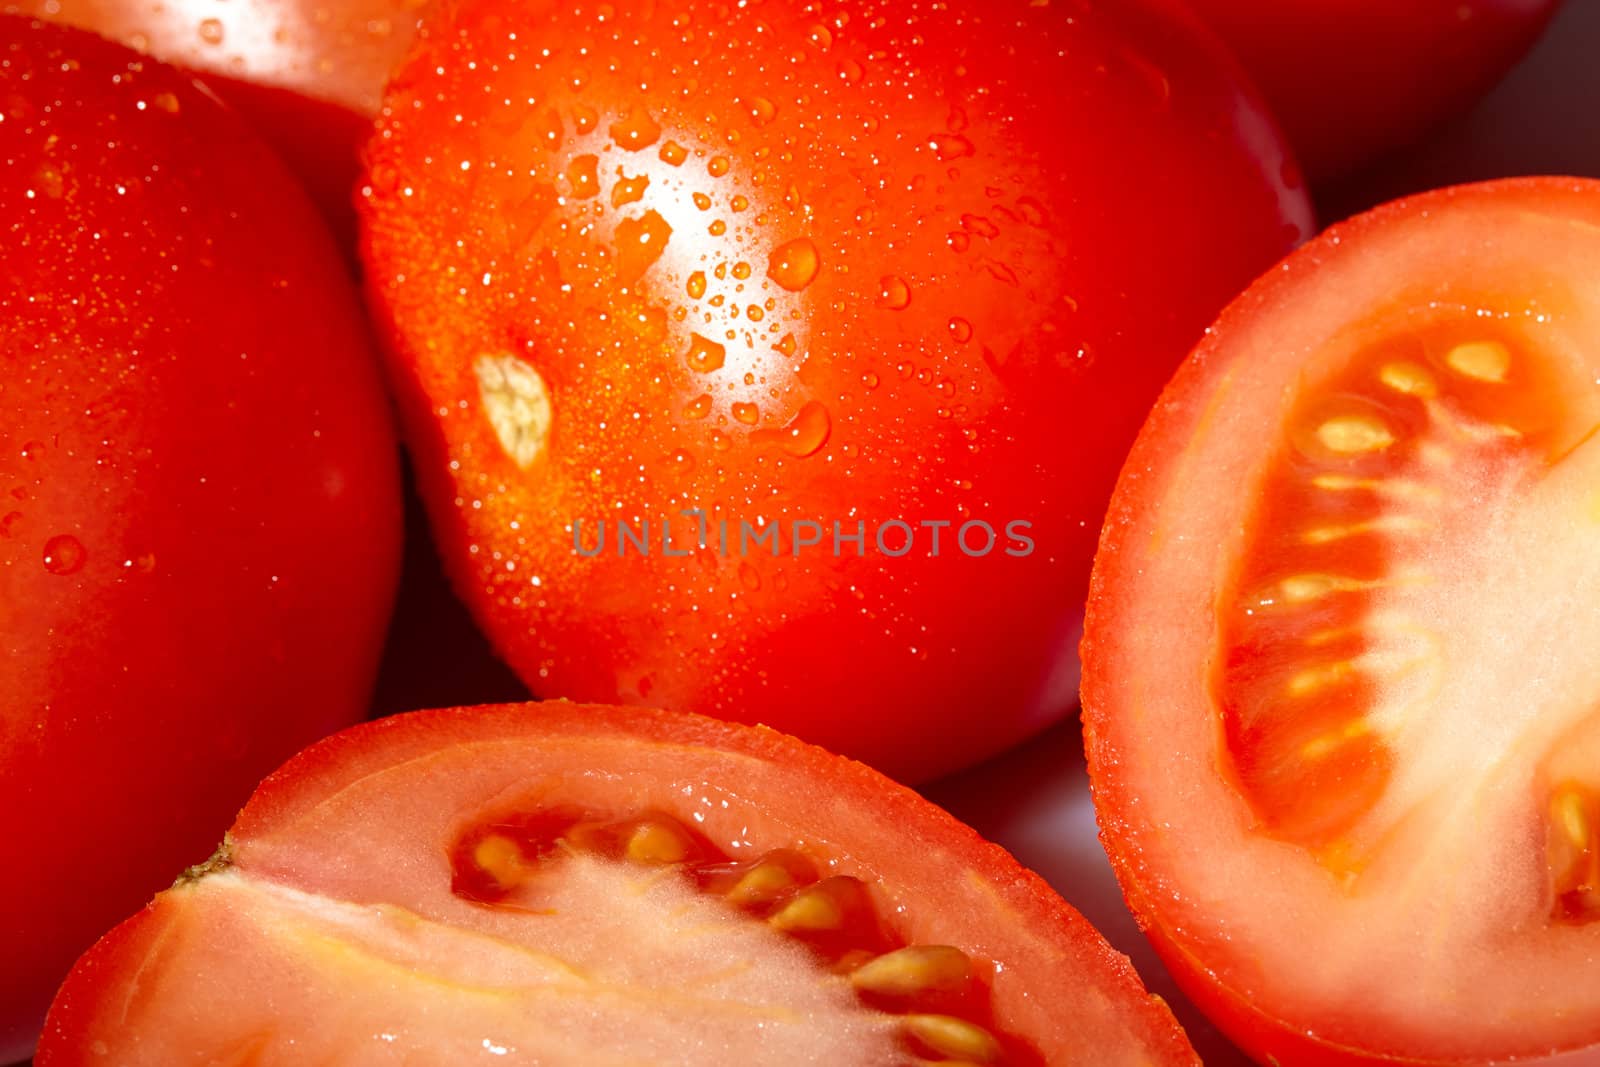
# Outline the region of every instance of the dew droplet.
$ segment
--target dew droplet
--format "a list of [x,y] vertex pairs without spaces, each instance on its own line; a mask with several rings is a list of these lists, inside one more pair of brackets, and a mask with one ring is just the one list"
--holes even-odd
[[702,192],[697,192],[692,195],[692,199],[695,205],[699,210],[704,211],[709,210],[712,205],[712,201],[709,195]]
[[970,233],[989,239],[995,238],[999,233],[999,227],[986,217],[968,214],[961,216],[961,225],[963,229]]
[[732,269],[733,278],[740,280],[747,280],[753,271],[749,263],[741,261],[735,264]]
[[76,537],[68,534],[53,536],[45,544],[43,554],[43,563],[46,570],[54,575],[70,575],[81,569],[85,562],[87,555],[86,549]]
[[911,292],[907,283],[899,276],[889,275],[880,279],[880,292],[875,306],[891,310],[904,310],[911,302]]
[[758,96],[747,101],[748,112],[753,123],[758,126],[763,126],[771,122],[776,115],[778,110],[777,105],[765,97]]
[[707,281],[704,272],[697,271],[688,278],[686,290],[690,298],[698,300],[704,297],[707,287]]
[[626,284],[632,284],[660,258],[670,240],[672,228],[658,212],[650,211],[641,217],[624,219],[616,226],[617,268],[618,277]]
[[599,114],[594,108],[581,104],[575,106],[572,113],[575,126],[579,134],[587,134],[591,132],[598,126]]
[[707,166],[707,170],[710,175],[715,178],[719,178],[725,176],[729,171],[731,164],[727,157],[719,155],[709,160]]
[[786,334],[774,348],[782,355],[792,358],[798,352],[798,346],[794,335],[792,334]]
[[703,393],[691,401],[685,408],[683,413],[686,418],[696,420],[705,418],[711,411],[713,404],[713,397],[708,393]]
[[868,371],[862,377],[862,383],[864,388],[869,392],[876,389],[880,383],[880,378],[877,373]]
[[820,256],[814,243],[808,238],[803,237],[785,243],[774,250],[769,259],[768,277],[788,291],[795,292],[803,290],[816,278],[820,265]]
[[968,157],[975,154],[974,144],[966,137],[958,134],[946,135],[941,134],[930,137],[929,145],[939,160],[946,161]]
[[713,372],[721,368],[725,361],[725,347],[697,333],[692,333],[690,350],[687,355],[687,362],[692,370],[703,373]]
[[571,195],[577,199],[589,199],[599,194],[598,165],[598,156],[587,154],[574,158],[566,169],[566,178],[572,189]]
[[662,132],[661,128],[647,110],[641,107],[630,108],[618,121],[609,126],[609,134],[616,145],[627,151],[638,151],[656,143]]
[[952,337],[959,343],[964,344],[971,340],[973,333],[973,328],[970,322],[964,318],[958,316],[950,319],[948,325]]
[[751,439],[756,442],[776,444],[791,455],[798,457],[810,456],[822,448],[828,438],[831,428],[831,420],[827,408],[819,402],[811,401],[806,403],[789,423],[780,430],[762,430],[752,434]]
[[682,165],[688,159],[689,153],[685,147],[674,141],[668,141],[660,148],[659,159],[671,166],[677,167]]
[[727,227],[726,222],[722,220],[715,220],[708,228],[708,233],[713,236],[721,236],[726,233]]
[[809,41],[820,50],[825,52],[829,50],[833,43],[833,34],[825,25],[817,24],[811,27],[809,34]]
[[759,408],[757,404],[740,402],[733,404],[731,410],[735,419],[745,425],[755,426],[759,421]]
[[215,18],[206,18],[198,24],[198,35],[203,42],[210,45],[218,45],[223,41],[225,33],[222,22]]
[[859,81],[864,73],[861,64],[852,59],[847,59],[840,62],[836,68],[837,75],[847,83],[854,83]]
[[644,195],[650,181],[648,176],[629,177],[624,175],[620,177],[613,189],[611,200],[612,206],[618,207],[639,201]]
[[967,233],[959,231],[951,231],[947,236],[947,243],[950,248],[958,253],[965,252],[970,246],[970,238]]

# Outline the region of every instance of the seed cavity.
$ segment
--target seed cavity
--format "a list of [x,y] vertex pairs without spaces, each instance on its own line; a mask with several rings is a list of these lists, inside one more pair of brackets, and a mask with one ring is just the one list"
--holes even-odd
[[487,354],[479,357],[473,365],[483,409],[503,450],[519,469],[528,471],[546,450],[552,425],[553,413],[549,390],[539,373],[528,363],[510,354]]
[[1446,362],[1451,369],[1464,376],[1483,382],[1502,383],[1506,380],[1511,364],[1511,353],[1505,345],[1494,341],[1480,341],[1461,344],[1451,349],[1446,357]]

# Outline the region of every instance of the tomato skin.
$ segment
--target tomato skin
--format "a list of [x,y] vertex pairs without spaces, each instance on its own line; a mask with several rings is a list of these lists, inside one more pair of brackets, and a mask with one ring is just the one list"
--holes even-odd
[[[1078,616],[1094,534],[1121,451],[1161,380],[1217,307],[1308,227],[1309,209],[1267,119],[1194,24],[1161,5],[1034,6],[1011,22],[963,0],[908,28],[862,0],[850,0],[827,18],[798,3],[720,10],[463,3],[440,17],[394,84],[369,155],[363,252],[375,306],[386,327],[418,475],[453,580],[506,660],[539,695],[674,707],[777,726],[910,779],[927,778],[1003,748],[1062,715],[1073,704]],[[882,522],[1032,521],[1033,554],[965,559],[948,530],[938,559],[926,529],[912,554],[897,559],[822,548],[798,559],[727,555],[579,558],[569,524],[623,516],[672,517],[679,545],[695,536],[683,508],[731,523],[766,519]],[[547,446],[522,470],[490,427],[476,362],[488,355],[531,368],[554,400]],[[766,277],[783,247],[809,239],[818,259],[814,280],[789,286]],[[651,264],[634,253],[652,211],[666,250]],[[510,49],[547,38],[571,43],[546,64]],[[693,362],[699,335],[726,349],[721,369]],[[796,451],[781,438],[819,411]],[[616,170],[651,183],[630,200]],[[538,99],[531,113],[500,101]]]
[[[1043,881],[933,804],[867,768],[773,731],[651,709],[577,705],[557,702],[412,713],[373,721],[342,732],[304,751],[264,781],[228,835],[228,861],[233,868],[322,892],[383,900],[392,871],[361,872],[361,863],[334,875],[332,889],[316,883],[327,855],[373,849],[372,836],[393,836],[394,861],[410,865],[416,844],[382,826],[323,822],[328,803],[387,778],[396,790],[436,791],[444,779],[482,773],[496,795],[509,789],[489,766],[508,745],[528,750],[518,756],[528,782],[543,781],[539,795],[561,795],[563,772],[594,780],[599,768],[620,804],[651,795],[655,809],[683,818],[703,810],[710,837],[729,829],[759,850],[775,844],[764,837],[776,833],[873,880],[884,901],[903,905],[915,939],[951,944],[1007,963],[993,987],[997,1023],[1009,1032],[1028,1035],[1048,1063],[1142,1062],[1170,1065],[1199,1063],[1164,1003],[1146,993],[1130,965]],[[101,1038],[116,1047],[118,994],[175,907],[180,886],[113,931],[81,959],[53,1005],[37,1061],[43,1067],[93,1062],[88,1047]],[[683,800],[679,782],[700,782],[699,794],[729,797],[734,812],[706,811],[693,788]],[[451,801],[458,818],[486,795]],[[425,879],[430,866],[408,868]]]
[[1437,123],[1465,110],[1527,52],[1558,8],[1561,0],[1417,0],[1399,5],[1376,0],[1303,0],[1292,5],[1266,0],[1191,0],[1191,6],[1232,48],[1273,107],[1308,174],[1317,182],[1337,178],[1412,140]]
[[[1541,177],[1509,179],[1431,191],[1389,203],[1333,227],[1289,257],[1231,304],[1167,386],[1129,454],[1107,515],[1091,581],[1083,647],[1083,715],[1085,746],[1098,825],[1128,906],[1184,994],[1256,1062],[1313,1067],[1445,1066],[1465,1062],[1535,1064],[1544,1067],[1585,1067],[1600,1060],[1597,1047],[1519,1049],[1515,1055],[1430,1055],[1426,1049],[1389,1053],[1342,1043],[1317,1032],[1326,1019],[1287,1019],[1219,976],[1218,969],[1251,947],[1226,948],[1204,942],[1213,932],[1184,914],[1186,887],[1162,844],[1180,837],[1183,829],[1152,822],[1149,761],[1186,762],[1210,755],[1144,743],[1159,726],[1147,721],[1158,679],[1184,669],[1133,657],[1126,635],[1149,622],[1149,605],[1140,608],[1129,593],[1158,547],[1196,536],[1173,526],[1171,499],[1177,478],[1205,478],[1191,458],[1191,443],[1217,416],[1220,395],[1238,386],[1238,336],[1287,316],[1285,309],[1348,302],[1351,316],[1364,312],[1360,301],[1331,284],[1319,291],[1312,284],[1320,273],[1393,231],[1448,212],[1496,209],[1592,229],[1600,222],[1600,183],[1585,179]],[[1516,291],[1518,282],[1486,268],[1488,282],[1463,265],[1450,298],[1471,299],[1466,293]],[[1220,824],[1241,818],[1208,796],[1185,796],[1184,802]],[[1162,600],[1159,611],[1183,618],[1195,611],[1184,589]],[[1392,289],[1405,292],[1416,280],[1396,273]],[[1238,788],[1222,767],[1211,768],[1230,790]],[[1313,955],[1323,948],[1309,933],[1303,952]],[[1372,1042],[1394,1040],[1374,1027]],[[1281,427],[1262,426],[1263,435],[1281,431]],[[1242,444],[1241,453],[1260,445]]]
[[206,850],[260,776],[307,742],[363,715],[397,570],[399,521],[394,434],[357,301],[321,220],[288,173],[242,122],[180,72],[82,32],[0,15],[0,270],[0,822],[0,944],[0,1059],[27,1054],[55,984],[88,942]]
[[334,5],[314,0],[203,0],[199,3],[168,3],[161,0],[0,0],[0,12],[27,15],[86,29],[197,73],[231,105],[244,113],[308,187],[340,239],[348,244],[354,237],[353,187],[359,171],[359,147],[369,132],[385,81],[411,43],[422,4],[413,0],[344,0]]

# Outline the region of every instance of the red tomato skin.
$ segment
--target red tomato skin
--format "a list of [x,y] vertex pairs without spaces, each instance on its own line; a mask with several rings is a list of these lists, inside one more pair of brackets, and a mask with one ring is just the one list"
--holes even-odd
[[258,779],[298,747],[363,716],[398,567],[399,517],[394,433],[357,300],[317,212],[271,152],[232,114],[180,72],[83,32],[3,15],[0,19],[0,284],[0,830],[0,1060],[27,1054],[55,984],[91,939],[206,852]]
[[[1123,466],[1101,536],[1090,585],[1083,645],[1082,716],[1086,758],[1100,836],[1131,911],[1182,992],[1236,1044],[1258,1062],[1309,1067],[1447,1067],[1456,1061],[1376,1054],[1335,1044],[1275,1016],[1220,982],[1212,969],[1170,931],[1170,914],[1182,895],[1139,844],[1143,837],[1162,833],[1141,819],[1139,789],[1123,770],[1130,723],[1137,717],[1124,698],[1137,667],[1118,656],[1117,632],[1128,624],[1126,603],[1115,594],[1139,565],[1136,554],[1159,510],[1165,473],[1207,415],[1206,400],[1228,370],[1228,339],[1259,316],[1277,314],[1301,295],[1305,275],[1316,271],[1323,251],[1335,245],[1359,246],[1367,233],[1438,206],[1443,198],[1488,196],[1501,203],[1523,200],[1531,212],[1553,201],[1573,213],[1594,202],[1594,183],[1581,179],[1536,176],[1427,192],[1385,204],[1334,226],[1289,257],[1229,305],[1164,390]],[[1537,1067],[1594,1067],[1600,1057],[1592,1048],[1516,1060]]]
[[359,170],[359,147],[368,134],[387,77],[410,45],[424,0],[257,0],[210,4],[169,3],[164,0],[0,0],[0,13],[21,14],[86,29],[198,74],[226,101],[245,115],[304,183],[343,244],[353,247],[355,232],[353,189]]
[[1560,4],[1560,0],[1409,0],[1405,4],[1378,0],[1191,0],[1191,6],[1230,45],[1275,111],[1310,178],[1319,182],[1338,178],[1415,139],[1435,124],[1467,109],[1531,48]]
[[[916,910],[949,906],[943,931],[957,945],[977,945],[1015,963],[994,986],[997,1015],[1021,1032],[1036,1033],[1045,1062],[1082,1062],[1083,1036],[1074,1029],[1096,1015],[1060,1012],[1039,991],[1042,976],[1093,976],[1099,1002],[1137,1036],[1150,1063],[1163,1067],[1199,1067],[1199,1061],[1165,1002],[1147,992],[1131,964],[1041,878],[945,811],[871,769],[765,727],[747,727],[674,711],[552,702],[437,710],[386,717],[345,730],[304,750],[263,781],[229,833],[229,849],[246,866],[251,845],[265,845],[263,865],[288,874],[294,863],[282,846],[305,814],[352,782],[436,756],[446,747],[543,738],[553,748],[570,739],[624,746],[631,767],[641,751],[660,757],[663,778],[672,781],[674,757],[713,760],[731,777],[714,783],[733,790],[809,842],[879,876],[892,899],[896,888],[915,900],[911,922],[931,921]],[[106,989],[116,989],[164,926],[163,899],[158,899],[108,933],[78,961],[52,1006],[36,1062],[42,1067],[96,1063],[84,1043],[106,1016]],[[826,795],[831,803],[818,806],[813,798]]]
[[[660,21],[620,9],[604,29],[657,50],[664,70],[699,66],[686,102],[665,72],[647,95],[627,86],[638,57],[595,65],[579,97],[554,84],[502,85],[509,97],[539,96],[572,132],[571,106],[594,108],[602,132],[632,103],[653,107],[660,141],[604,162],[701,182],[715,156],[726,156],[729,176],[764,172],[742,217],[772,220],[742,243],[708,241],[706,215],[657,177],[627,212],[662,211],[685,255],[749,260],[753,300],[778,242],[808,234],[827,266],[796,301],[795,335],[815,339],[806,366],[756,345],[769,432],[813,399],[833,411],[830,440],[814,457],[778,465],[725,410],[696,425],[679,416],[709,384],[679,372],[700,312],[679,320],[688,273],[655,266],[635,285],[639,303],[536,288],[538,319],[583,324],[566,331],[527,325],[534,276],[484,236],[507,226],[465,183],[496,180],[499,153],[534,140],[493,133],[497,119],[430,104],[437,92],[478,107],[484,76],[496,49],[514,27],[523,39],[589,34],[593,24],[543,5],[462,4],[437,19],[394,84],[370,152],[363,253],[421,485],[452,580],[504,657],[539,695],[664,706],[771,724],[914,781],[998,752],[1062,715],[1075,699],[1077,622],[1097,525],[1122,451],[1160,383],[1221,303],[1310,229],[1309,205],[1268,119],[1201,28],[1163,5],[1109,4],[1070,22],[1067,6],[1028,9],[1028,24],[987,23],[980,48],[955,20],[983,7],[963,0],[917,26],[921,80],[970,84],[880,113],[884,190],[873,203],[847,154],[878,143],[830,110],[834,85],[859,77],[852,94],[872,92],[873,54],[894,52],[894,28],[872,29],[878,8],[847,0],[822,56],[810,14],[791,4],[761,9],[772,55],[808,54],[793,83],[765,85],[758,53],[683,42]],[[730,498],[825,522],[859,513],[879,518],[1032,520],[1033,555],[968,560],[953,550],[892,560],[818,554],[740,581],[740,560],[575,560],[565,522],[621,514],[664,515]],[[486,347],[520,353],[524,344],[558,400],[552,472],[517,470],[488,428],[471,364]],[[536,248],[572,276],[605,277],[607,249],[572,220],[606,192],[545,225]],[[652,308],[665,313],[667,339],[645,367],[587,369],[594,352],[643,350],[623,323]],[[729,103],[765,90],[776,108],[769,126],[746,127]],[[979,394],[970,414],[951,413],[930,387],[941,375]],[[948,137],[951,122],[971,144],[935,164],[927,138],[891,136],[898,128]],[[703,152],[675,171],[655,161],[669,141]],[[910,305],[884,310],[880,281],[907,279]],[[1023,224],[1015,198],[1025,193],[1043,207],[1037,226]],[[614,473],[591,483],[583,453],[605,457]],[[459,297],[454,279],[488,276],[482,296]],[[805,187],[806,215],[782,201],[791,184]],[[779,139],[793,138],[795,164],[777,167]],[[552,151],[549,181],[560,182],[568,158]],[[1051,51],[1053,33],[1072,34],[1073,50]],[[677,452],[694,459],[694,474],[674,473]],[[934,369],[923,384],[896,367]],[[733,442],[727,451],[706,432],[716,426]],[[703,122],[712,107],[735,131]],[[644,408],[643,421],[606,396]]]

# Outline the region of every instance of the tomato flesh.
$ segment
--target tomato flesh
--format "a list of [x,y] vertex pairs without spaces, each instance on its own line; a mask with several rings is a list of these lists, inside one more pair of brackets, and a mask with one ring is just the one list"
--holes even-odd
[[1600,184],[1552,179],[1503,182],[1424,195],[1338,227],[1241,297],[1170,386],[1130,458],[1103,538],[1086,641],[1085,716],[1098,810],[1123,887],[1179,978],[1253,1054],[1298,1063],[1430,1063],[1594,1054],[1596,998],[1582,976],[1596,948],[1596,757],[1600,749],[1594,669],[1600,575],[1591,546],[1600,519],[1600,361],[1593,356],[1600,302],[1586,271],[1599,245]]
[[312,748],[262,786],[218,854],[85,956],[57,999],[38,1058],[42,1067],[112,1058],[126,1064],[354,1062],[490,1062],[506,1054],[546,1062],[978,1063],[1196,1063],[1170,1015],[1079,917],[1006,856],[918,797],[865,769],[771,733],[658,712],[547,705],[414,714],[359,727]]

